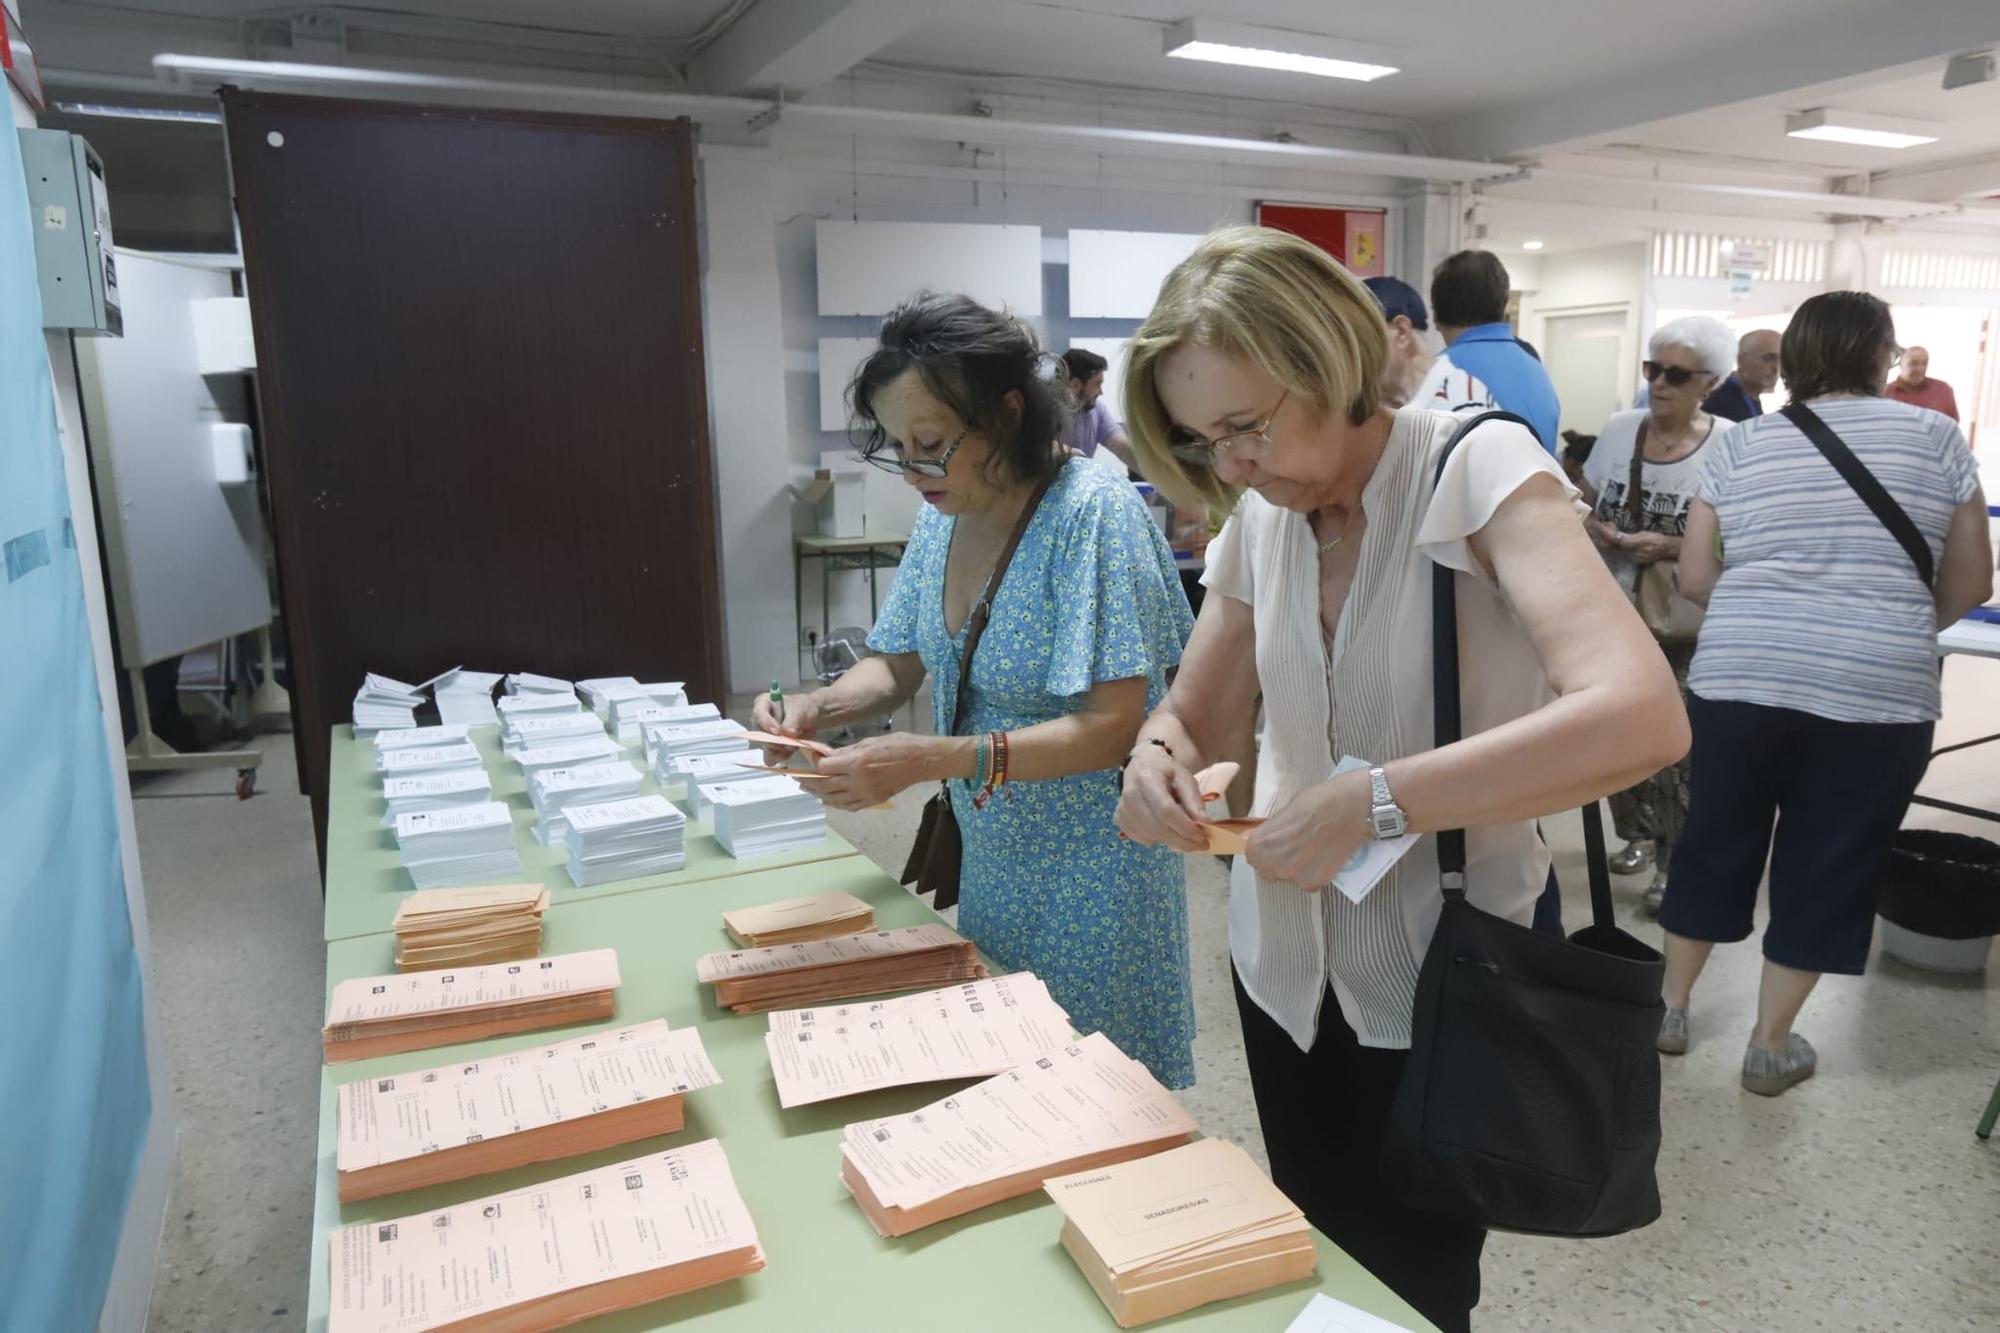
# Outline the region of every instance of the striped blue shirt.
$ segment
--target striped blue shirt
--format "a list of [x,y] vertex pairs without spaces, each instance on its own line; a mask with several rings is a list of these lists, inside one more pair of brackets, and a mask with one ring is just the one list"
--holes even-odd
[[[1838,721],[1892,723],[1934,721],[1941,713],[1934,602],[1908,554],[1822,454],[1783,415],[1770,414],[1737,424],[1711,444],[1697,492],[1719,514],[1724,570],[1712,595],[1689,677],[1689,689],[1706,699],[1739,701],[1797,710]],[[1939,414],[1879,398],[1819,399],[1809,404],[1905,510],[1939,560],[1953,511],[1975,494],[1978,470],[1958,424]]]

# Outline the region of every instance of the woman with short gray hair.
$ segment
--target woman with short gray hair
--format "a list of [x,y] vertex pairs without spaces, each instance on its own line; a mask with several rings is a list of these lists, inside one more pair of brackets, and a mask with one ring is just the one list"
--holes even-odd
[[[1710,317],[1690,316],[1670,321],[1653,334],[1643,369],[1648,386],[1648,407],[1612,415],[1584,467],[1586,494],[1594,507],[1585,524],[1607,564],[1652,631],[1684,693],[1700,620],[1700,609],[1680,596],[1677,585],[1681,538],[1707,443],[1718,422],[1700,406],[1705,396],[1735,368],[1737,342],[1725,324]],[[1613,869],[1634,874],[1653,861],[1656,875],[1641,902],[1647,915],[1657,915],[1666,886],[1668,866],[1688,809],[1687,760],[1683,760],[1609,799],[1615,826],[1629,846],[1613,860]]]

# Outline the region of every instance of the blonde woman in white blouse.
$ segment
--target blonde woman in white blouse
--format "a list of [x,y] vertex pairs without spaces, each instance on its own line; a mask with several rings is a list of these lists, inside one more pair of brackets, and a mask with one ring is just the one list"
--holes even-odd
[[[1484,1231],[1412,1211],[1381,1172],[1379,1146],[1408,1046],[1417,972],[1442,905],[1433,839],[1423,839],[1359,905],[1321,889],[1378,831],[1468,828],[1468,896],[1479,908],[1527,924],[1549,863],[1532,821],[1617,790],[1679,758],[1688,745],[1687,719],[1670,671],[1583,532],[1571,487],[1526,427],[1485,423],[1459,445],[1433,495],[1436,460],[1457,423],[1450,415],[1379,405],[1384,327],[1367,289],[1315,245],[1267,228],[1218,230],[1172,273],[1130,352],[1125,389],[1128,423],[1145,475],[1181,503],[1232,514],[1207,551],[1207,598],[1170,694],[1144,725],[1127,768],[1117,822],[1133,840],[1198,851],[1201,798],[1192,776],[1264,699],[1265,726],[1252,813],[1266,818],[1232,872],[1230,942],[1252,1083],[1275,1180],[1312,1221],[1443,1329],[1468,1328]],[[1432,750],[1431,562],[1458,570],[1465,741]],[[1344,755],[1377,768],[1334,776]]]

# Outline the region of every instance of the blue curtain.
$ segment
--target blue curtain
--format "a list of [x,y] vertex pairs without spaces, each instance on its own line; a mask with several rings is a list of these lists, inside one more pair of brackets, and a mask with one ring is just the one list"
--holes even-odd
[[81,575],[58,438],[19,143],[10,118],[0,121],[0,929],[0,1329],[91,1330],[102,1305],[150,1112],[138,966],[127,911],[114,798]]

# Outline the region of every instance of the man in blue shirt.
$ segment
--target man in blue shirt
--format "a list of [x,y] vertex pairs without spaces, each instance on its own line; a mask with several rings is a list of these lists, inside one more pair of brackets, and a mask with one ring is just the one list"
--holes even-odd
[[1744,334],[1738,342],[1738,369],[1713,390],[1701,404],[1701,410],[1732,421],[1740,421],[1760,416],[1763,411],[1759,395],[1773,391],[1780,377],[1779,355],[1781,336],[1776,330],[1756,330]]
[[1559,446],[1560,406],[1554,387],[1536,352],[1516,337],[1505,316],[1511,281],[1502,263],[1489,252],[1468,250],[1448,256],[1434,271],[1431,287],[1431,313],[1454,365],[1486,384],[1498,408],[1519,415],[1531,425],[1544,447],[1554,454]]

